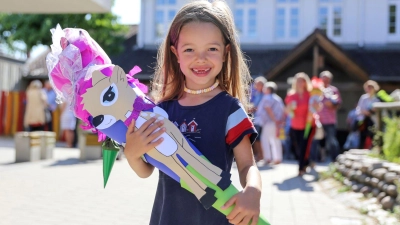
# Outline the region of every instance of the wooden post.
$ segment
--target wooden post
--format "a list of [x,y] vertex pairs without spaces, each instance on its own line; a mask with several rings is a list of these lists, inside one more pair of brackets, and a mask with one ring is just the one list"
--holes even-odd
[[5,129],[4,128],[5,113],[6,101],[6,92],[4,91],[1,92],[0,101],[0,135],[2,135],[3,134]]
[[[376,126],[377,131],[379,132],[383,131],[382,120],[382,110],[380,108],[376,108],[377,123]],[[383,142],[383,138],[384,137],[380,136],[378,142],[379,143],[377,147],[379,154],[381,154],[382,150]]]
[[318,76],[318,66],[319,62],[318,64],[319,54],[319,49],[317,44],[316,43],[313,47],[313,67],[312,74],[313,72],[312,76]]

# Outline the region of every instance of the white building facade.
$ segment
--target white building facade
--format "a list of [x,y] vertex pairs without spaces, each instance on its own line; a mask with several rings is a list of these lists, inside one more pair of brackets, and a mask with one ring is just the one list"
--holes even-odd
[[[400,44],[400,0],[226,0],[233,13],[241,44],[243,48],[254,46],[271,48],[282,46],[292,47],[304,39],[317,28],[321,29],[331,40],[340,45],[350,45],[362,47],[367,46],[378,46]],[[188,0],[141,0],[141,22],[138,34],[138,48],[154,48],[160,43],[167,33],[169,25],[175,15]]]

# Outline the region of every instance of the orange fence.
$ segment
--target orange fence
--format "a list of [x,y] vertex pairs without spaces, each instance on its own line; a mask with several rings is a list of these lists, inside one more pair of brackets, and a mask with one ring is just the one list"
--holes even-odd
[[[0,136],[13,136],[17,132],[24,131],[23,123],[25,108],[26,97],[25,92],[8,92],[2,91],[0,97]],[[59,132],[60,134],[60,109],[58,108],[53,114],[53,131],[55,131],[57,135],[56,137],[60,137]]]

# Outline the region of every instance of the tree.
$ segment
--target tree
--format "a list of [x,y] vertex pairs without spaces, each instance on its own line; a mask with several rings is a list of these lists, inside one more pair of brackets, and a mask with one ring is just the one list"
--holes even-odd
[[[33,47],[40,44],[49,45],[52,43],[50,29],[55,28],[57,24],[60,24],[62,28],[72,27],[81,28],[87,30],[93,39],[97,41],[102,48],[110,55],[118,53],[123,50],[123,45],[124,35],[127,31],[127,27],[117,23],[118,17],[110,13],[104,14],[0,14],[0,43],[5,43],[10,49],[20,51],[25,51],[28,58]],[[22,41],[26,45],[25,49],[18,49],[15,44],[19,41]]]

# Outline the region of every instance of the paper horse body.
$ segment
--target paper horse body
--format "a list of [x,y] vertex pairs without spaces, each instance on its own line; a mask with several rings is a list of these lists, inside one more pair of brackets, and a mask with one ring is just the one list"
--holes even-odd
[[[154,105],[143,93],[140,89],[141,84],[134,78],[127,74],[118,66],[111,65],[108,57],[101,49],[95,41],[91,39],[87,32],[81,29],[65,29],[63,32],[59,26],[56,30],[52,30],[53,36],[52,52],[48,55],[47,60],[50,81],[59,96],[69,101],[76,116],[87,124],[86,129],[92,129],[98,132],[100,139],[104,139],[104,134],[121,144],[125,143],[127,127],[132,119],[136,120],[136,129],[140,128],[147,120],[153,117],[164,121],[164,127],[168,128],[162,136],[164,139],[162,143],[143,156],[144,160],[156,167],[180,183],[182,187],[192,192],[205,208],[213,207],[222,213],[227,215],[234,207],[222,211],[221,206],[239,191],[231,184],[230,174],[213,165],[185,138],[174,124],[168,120],[168,116],[164,110]],[[258,224],[268,224],[264,219],[260,218]],[[138,68],[134,68],[132,73],[138,72]]]

